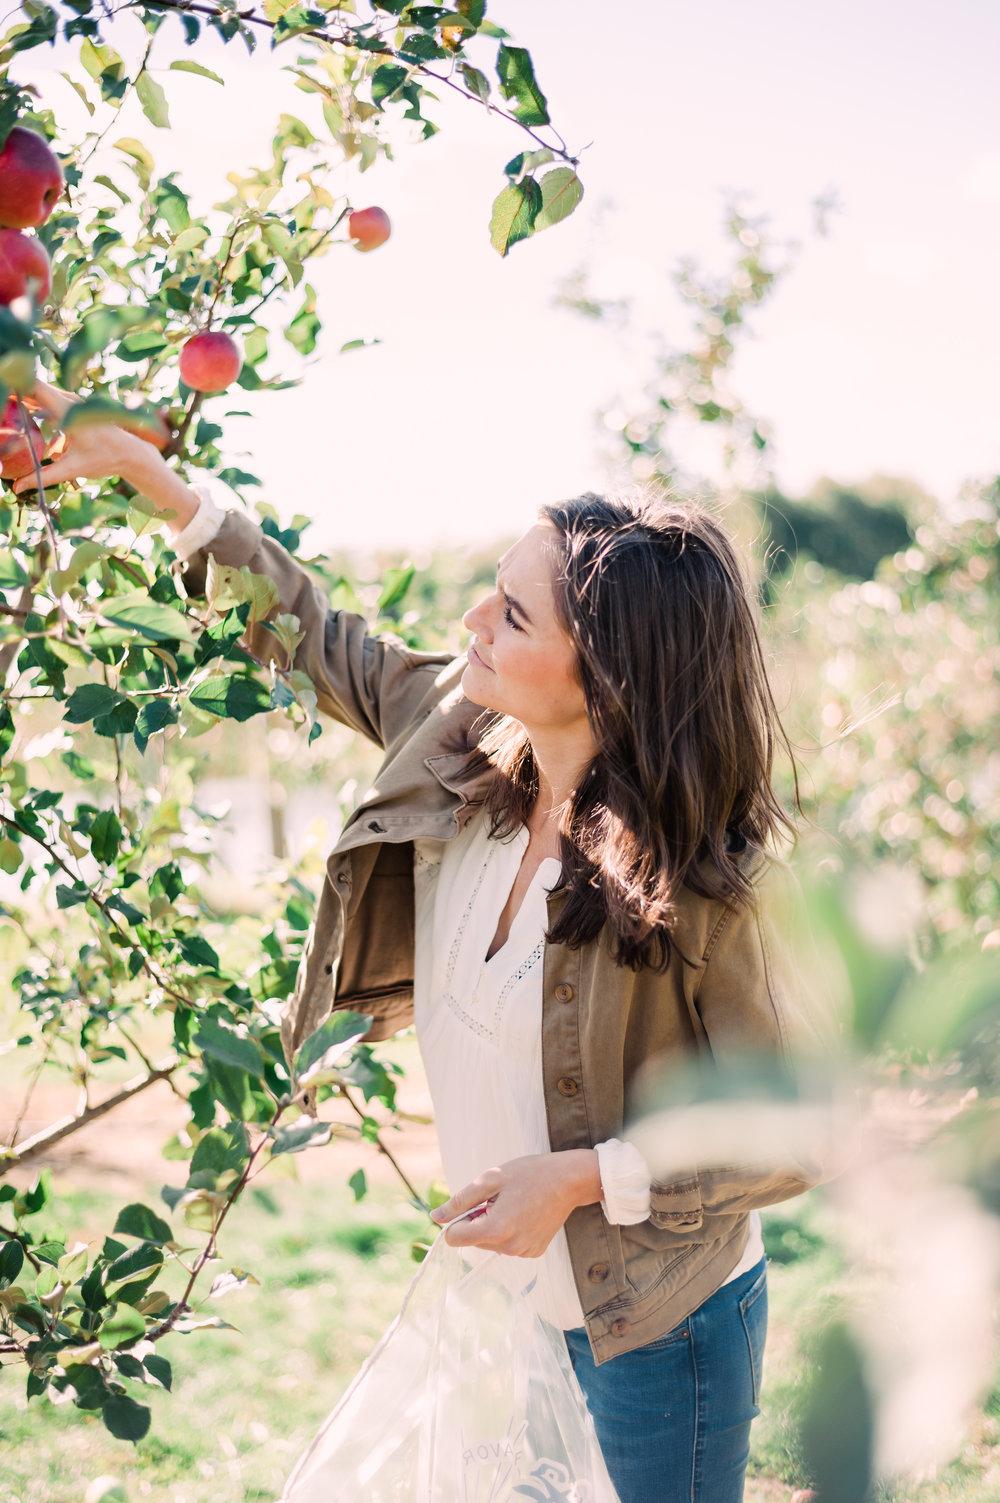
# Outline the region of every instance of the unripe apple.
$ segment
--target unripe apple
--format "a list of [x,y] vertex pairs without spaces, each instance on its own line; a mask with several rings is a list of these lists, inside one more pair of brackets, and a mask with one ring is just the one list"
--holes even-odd
[[180,359],[180,377],[193,390],[203,392],[222,391],[238,378],[243,363],[241,350],[234,339],[224,331],[203,331],[190,338],[182,348]]
[[391,235],[391,225],[388,215],[379,207],[374,206],[354,211],[348,218],[348,232],[358,250],[367,252],[383,244]]
[[41,460],[45,451],[45,439],[29,416],[24,425],[16,399],[10,398],[0,415],[0,477],[7,480],[21,479],[34,473],[34,456]]
[[39,226],[47,220],[63,190],[63,173],[59,162],[43,137],[25,127],[13,126],[0,152],[0,225],[16,229]]
[[[47,253],[39,241],[10,228],[0,228],[0,304],[6,305],[31,291],[37,303],[43,302],[51,287],[51,267]],[[29,288],[29,282],[35,283]]]
[[35,385],[36,375],[36,364],[34,355],[30,350],[20,349],[10,349],[0,357],[0,382],[13,392],[24,395],[30,392]]

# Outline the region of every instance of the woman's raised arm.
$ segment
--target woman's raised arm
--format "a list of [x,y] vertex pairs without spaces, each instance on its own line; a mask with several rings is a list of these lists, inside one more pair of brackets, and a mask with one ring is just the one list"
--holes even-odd
[[[247,569],[272,580],[279,595],[269,617],[285,614],[296,616],[302,636],[291,666],[305,673],[315,689],[319,709],[385,747],[417,713],[439,672],[453,660],[450,653],[415,653],[392,637],[372,637],[363,618],[347,611],[334,611],[308,571],[242,511],[227,511],[215,538],[188,558],[184,580],[189,596],[205,592],[210,554],[218,564]],[[107,421],[70,426],[63,451],[43,468],[46,485],[84,479],[123,478],[162,512],[174,537],[198,514],[202,502],[196,490],[175,474],[150,444]],[[248,633],[247,646],[258,658],[288,663],[279,639],[259,622]],[[76,399],[40,382],[32,394],[31,403],[61,421]],[[20,494],[36,489],[31,477],[18,481],[14,489]]]

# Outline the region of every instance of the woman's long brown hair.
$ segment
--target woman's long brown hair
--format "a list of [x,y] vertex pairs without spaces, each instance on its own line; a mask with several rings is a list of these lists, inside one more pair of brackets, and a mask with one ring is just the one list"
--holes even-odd
[[[539,513],[560,532],[562,561],[556,583],[556,607],[575,646],[597,753],[571,804],[562,836],[563,882],[569,893],[548,939],[575,947],[594,939],[604,928],[616,960],[631,967],[667,968],[674,948],[670,932],[681,887],[737,905],[750,899],[750,883],[732,856],[747,845],[764,846],[792,827],[770,784],[776,745],[790,753],[768,682],[751,590],[728,534],[702,506],[648,498],[634,501],[587,494]],[[537,773],[529,741],[519,723],[503,716],[489,729],[480,746],[497,769],[487,803],[491,834],[501,838],[524,823],[538,794]]]

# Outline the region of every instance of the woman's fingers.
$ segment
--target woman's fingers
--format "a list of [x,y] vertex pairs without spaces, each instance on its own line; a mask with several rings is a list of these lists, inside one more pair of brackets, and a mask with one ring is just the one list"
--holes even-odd
[[445,1203],[431,1212],[432,1220],[442,1225],[473,1210],[490,1199],[499,1187],[499,1171],[494,1169],[485,1173],[456,1193]]
[[41,410],[46,415],[61,423],[70,407],[79,401],[79,398],[45,382],[36,381],[31,391],[25,399],[28,405]]
[[[42,480],[46,487],[72,481],[79,477],[79,468],[74,464],[68,464],[64,458],[58,458],[41,466]],[[38,487],[35,475],[32,473],[14,482],[12,488],[15,494],[37,491]]]

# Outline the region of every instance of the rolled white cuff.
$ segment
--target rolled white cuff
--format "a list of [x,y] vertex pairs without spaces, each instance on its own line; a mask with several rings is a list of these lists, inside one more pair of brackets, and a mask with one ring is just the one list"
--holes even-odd
[[185,561],[215,538],[223,522],[226,510],[234,503],[239,506],[239,499],[231,488],[214,476],[190,486],[199,499],[199,509],[183,529],[172,538],[171,547],[179,559]]
[[602,1205],[606,1218],[610,1224],[635,1224],[649,1218],[651,1206],[650,1194],[651,1176],[646,1160],[634,1144],[614,1139],[596,1145],[603,1198]]

